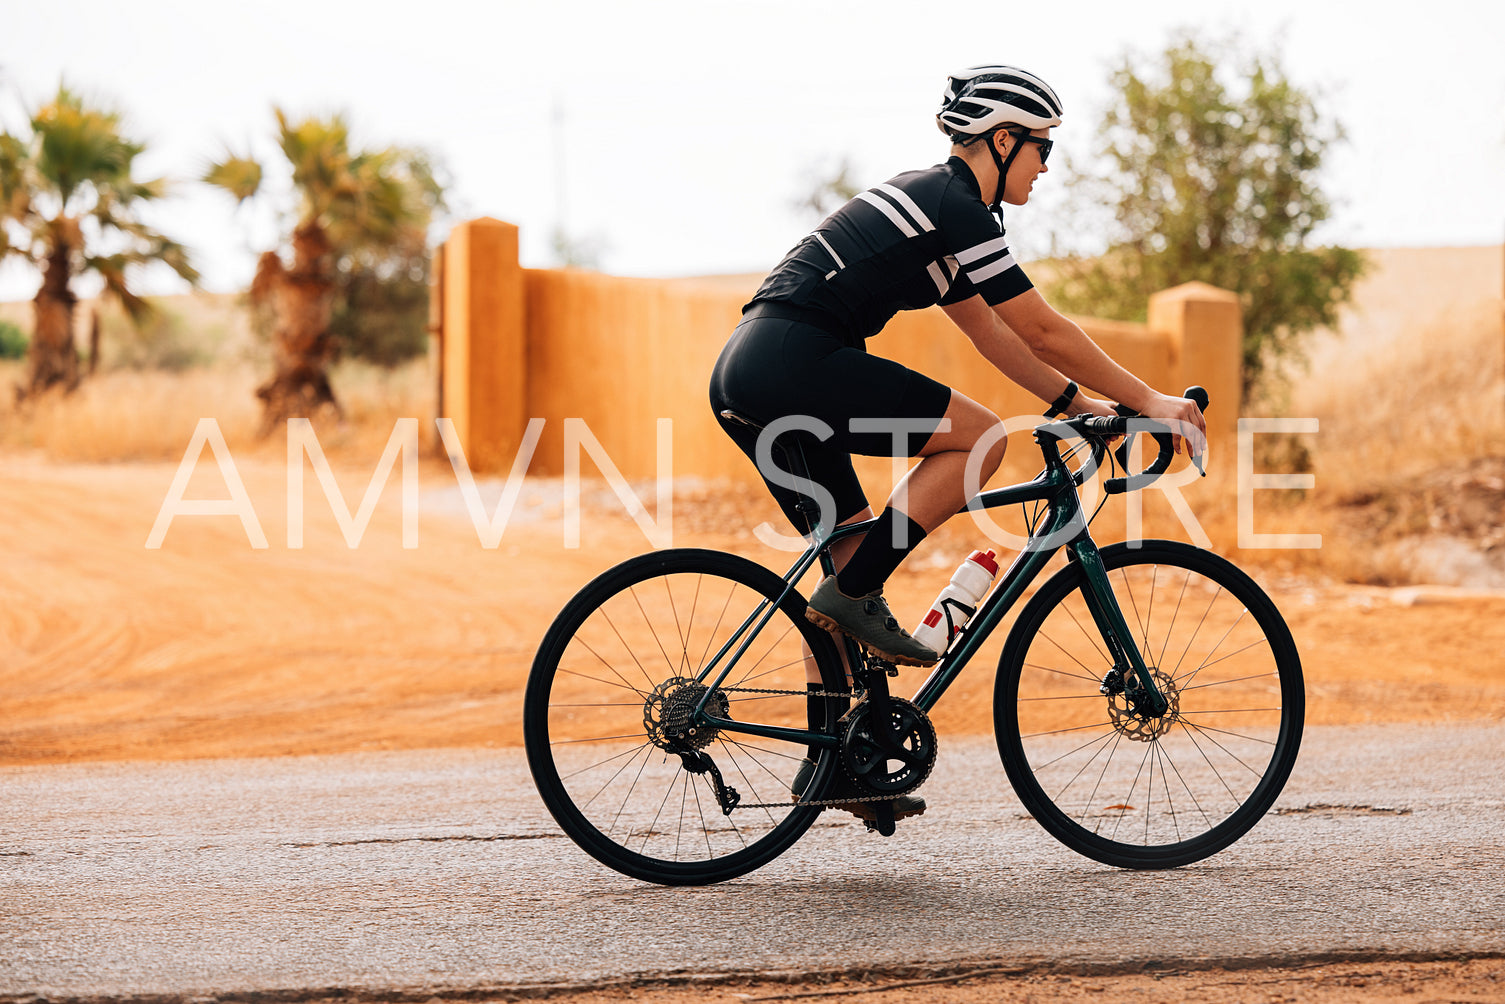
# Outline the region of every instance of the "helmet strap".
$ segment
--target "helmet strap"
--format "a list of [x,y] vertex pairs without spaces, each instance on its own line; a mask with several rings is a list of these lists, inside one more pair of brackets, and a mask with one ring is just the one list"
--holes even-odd
[[1010,166],[1024,144],[1018,141],[1017,136],[1006,159],[998,153],[994,138],[997,132],[1002,131],[1007,133],[1008,129],[998,129],[988,136],[987,143],[998,172],[998,178],[995,190],[995,197],[989,210],[1000,218],[1000,226],[1002,222],[1002,202],[1007,174]]

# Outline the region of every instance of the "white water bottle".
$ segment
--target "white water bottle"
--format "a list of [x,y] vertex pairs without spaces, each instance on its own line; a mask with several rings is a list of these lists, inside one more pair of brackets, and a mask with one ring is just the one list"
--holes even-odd
[[911,634],[918,641],[939,653],[946,652],[957,633],[975,611],[978,605],[990,588],[999,570],[994,550],[978,550],[969,555],[953,575],[948,586],[940,593],[918,626]]

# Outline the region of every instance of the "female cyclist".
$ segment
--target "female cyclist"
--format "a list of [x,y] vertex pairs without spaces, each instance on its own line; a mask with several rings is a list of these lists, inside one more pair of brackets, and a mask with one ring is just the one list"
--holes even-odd
[[[899,310],[939,305],[998,371],[1051,405],[1054,413],[1113,414],[1110,402],[1082,394],[1078,381],[1152,418],[1183,423],[1190,436],[1206,435],[1202,414],[1192,401],[1158,392],[1110,359],[1077,325],[1049,307],[1010,253],[1002,227],[1001,204],[1024,205],[1046,164],[1063,107],[1055,92],[1041,79],[1016,67],[989,64],[950,76],[936,122],[953,143],[946,163],[901,175],[856,196],[795,246],[763,282],[718,359],[711,379],[711,402],[726,433],[756,462],[760,429],[780,419],[801,415],[804,428],[817,430],[802,446],[806,467],[835,510],[820,513],[826,525],[873,518],[849,457],[853,454],[922,457],[899,484],[872,530],[834,555],[838,572],[818,584],[806,616],[823,627],[847,633],[883,658],[899,664],[932,665],[940,656],[899,627],[882,596],[882,585],[910,550],[965,503],[968,457],[981,441],[989,444],[980,460],[982,484],[997,470],[1005,448],[999,418],[980,404],[924,375],[865,351],[865,343]],[[761,472],[784,512],[801,532],[811,531],[786,474],[764,468]]]

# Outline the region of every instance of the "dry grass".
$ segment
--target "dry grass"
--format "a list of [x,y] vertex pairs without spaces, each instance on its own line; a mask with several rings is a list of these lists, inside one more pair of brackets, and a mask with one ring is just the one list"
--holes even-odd
[[[147,370],[111,370],[84,381],[72,394],[55,393],[17,405],[9,393],[0,412],[0,450],[36,450],[54,459],[87,462],[180,460],[200,417],[215,417],[232,453],[280,455],[286,448],[282,436],[259,437],[260,405],[253,392],[266,373],[249,365],[230,365],[187,370],[178,374]],[[426,447],[435,439],[431,418],[436,413],[435,384],[429,364],[422,360],[390,372],[357,363],[338,365],[330,378],[345,410],[345,421],[322,420],[317,423],[321,444],[332,456],[344,452],[379,454],[399,417],[418,417]],[[0,389],[19,382],[24,368],[18,363],[0,364]]]
[[1379,339],[1333,359],[1298,387],[1290,413],[1319,418],[1320,430],[1309,458],[1316,488],[1289,509],[1289,519],[1324,528],[1324,548],[1304,555],[1304,563],[1347,581],[1389,585],[1428,580],[1480,585],[1505,585],[1505,388],[1505,300],[1490,298],[1459,304],[1406,337]]

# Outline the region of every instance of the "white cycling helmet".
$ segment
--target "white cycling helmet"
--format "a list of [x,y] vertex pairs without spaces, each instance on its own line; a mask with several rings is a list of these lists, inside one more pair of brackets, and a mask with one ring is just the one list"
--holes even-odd
[[1019,68],[1003,65],[984,65],[971,68],[950,76],[937,118],[938,128],[952,138],[979,136],[1006,125],[1017,125],[1033,130],[1058,126],[1062,120],[1062,104],[1053,89],[1037,76]]

